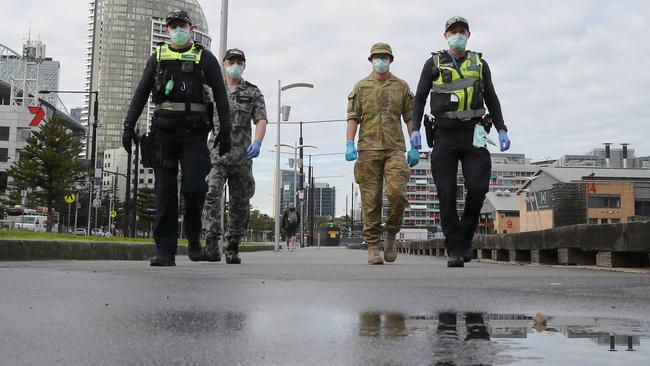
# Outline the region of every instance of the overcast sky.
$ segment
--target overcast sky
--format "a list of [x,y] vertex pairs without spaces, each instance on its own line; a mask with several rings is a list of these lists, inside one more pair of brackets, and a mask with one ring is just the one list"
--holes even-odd
[[[270,121],[277,121],[277,92],[278,78],[285,84],[307,81],[316,85],[314,89],[294,89],[283,92],[283,104],[292,105],[291,121],[345,119],[348,94],[355,82],[369,73],[371,68],[367,58],[370,46],[378,41],[391,43],[396,58],[390,70],[415,89],[423,65],[430,53],[448,47],[442,34],[445,20],[452,15],[462,15],[468,19],[472,33],[467,48],[482,52],[490,66],[512,142],[511,153],[523,153],[534,159],[584,153],[603,142],[630,142],[638,155],[650,155],[650,134],[648,130],[650,113],[650,1],[554,1],[502,1],[364,0],[263,1],[236,0],[229,3],[228,47],[239,47],[247,53],[247,67],[243,77],[261,88],[265,96]],[[0,5],[3,21],[0,25],[1,43],[18,50],[32,23],[32,33],[46,42],[48,55],[61,62],[60,89],[82,89],[88,0],[28,0],[23,2],[3,1]],[[317,153],[341,153],[340,156],[314,158],[316,176],[344,176],[321,179],[337,187],[337,214],[345,214],[345,196],[350,192],[353,164],[345,161],[342,154],[345,148],[345,123],[304,126],[305,143],[318,146]],[[252,204],[270,214],[272,205],[272,175],[275,165],[275,155],[269,151],[275,143],[276,129],[272,124],[254,167],[258,190]],[[216,54],[219,48],[220,0],[199,0],[207,17]],[[282,128],[282,143],[293,144],[298,135],[298,126]],[[67,107],[78,106],[81,100],[78,96],[65,96]]]

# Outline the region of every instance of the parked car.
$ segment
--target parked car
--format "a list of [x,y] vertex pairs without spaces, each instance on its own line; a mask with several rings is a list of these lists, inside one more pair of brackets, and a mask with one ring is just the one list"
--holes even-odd
[[91,235],[95,236],[99,236],[101,237],[106,236],[104,232],[101,229],[97,228],[93,228],[91,231]]
[[85,228],[78,228],[74,230],[74,235],[83,235],[85,236],[87,232]]

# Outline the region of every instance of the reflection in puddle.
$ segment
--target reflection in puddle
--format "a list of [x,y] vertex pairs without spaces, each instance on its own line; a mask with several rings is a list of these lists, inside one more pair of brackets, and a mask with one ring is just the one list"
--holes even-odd
[[[204,311],[176,310],[147,313],[128,318],[130,335],[138,339],[147,339],[163,349],[166,357],[176,357],[175,349],[193,349],[196,364],[206,363],[218,356],[221,364],[262,365],[276,364],[289,365],[591,365],[647,365],[650,358],[650,324],[632,320],[577,317],[557,317],[540,313],[534,315],[444,311],[432,314],[409,315],[392,311],[371,311],[356,313],[345,310],[314,306],[306,311],[291,309],[263,309],[252,312]],[[123,336],[123,327],[118,326],[113,329]],[[227,352],[237,348],[241,352]]]
[[[432,354],[428,363],[436,365],[549,364],[557,365],[568,364],[610,365],[614,362],[623,362],[627,365],[645,364],[648,354],[647,349],[650,324],[626,320],[574,317],[549,317],[539,313],[534,315],[443,312],[432,315],[405,316],[398,313],[363,312],[359,318],[359,336],[382,339],[401,337],[414,342],[431,342]],[[630,353],[639,350],[642,345],[646,347],[642,349],[644,355]],[[626,351],[617,356],[610,352]]]

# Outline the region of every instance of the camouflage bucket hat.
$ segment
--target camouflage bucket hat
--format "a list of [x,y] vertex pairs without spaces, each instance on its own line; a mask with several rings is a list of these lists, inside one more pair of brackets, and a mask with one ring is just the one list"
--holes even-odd
[[370,54],[367,60],[371,60],[373,55],[378,54],[387,54],[391,56],[391,61],[394,57],[391,47],[389,44],[385,43],[375,43],[371,48]]

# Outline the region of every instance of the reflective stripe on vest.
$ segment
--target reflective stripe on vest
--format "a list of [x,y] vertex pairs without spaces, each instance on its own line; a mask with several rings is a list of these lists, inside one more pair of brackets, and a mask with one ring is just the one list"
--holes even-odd
[[[441,56],[440,53],[433,55],[434,70],[438,68],[438,77],[433,81],[431,89],[433,93],[438,93],[455,94],[458,98],[458,107],[456,111],[447,111],[440,115],[445,118],[466,120],[477,117],[482,117],[485,113],[483,106],[474,110],[471,107],[475,93],[475,86],[477,81],[481,81],[483,77],[483,65],[480,59],[480,55],[471,51],[467,51],[467,57],[458,68],[445,64],[441,65],[440,60]],[[451,74],[451,80],[447,82],[443,82],[443,72]]]
[[193,61],[197,64],[201,61],[202,49],[197,48],[193,43],[191,48],[185,52],[177,52],[170,48],[168,44],[165,44],[160,46],[156,46],[156,57],[158,62],[163,61]]

